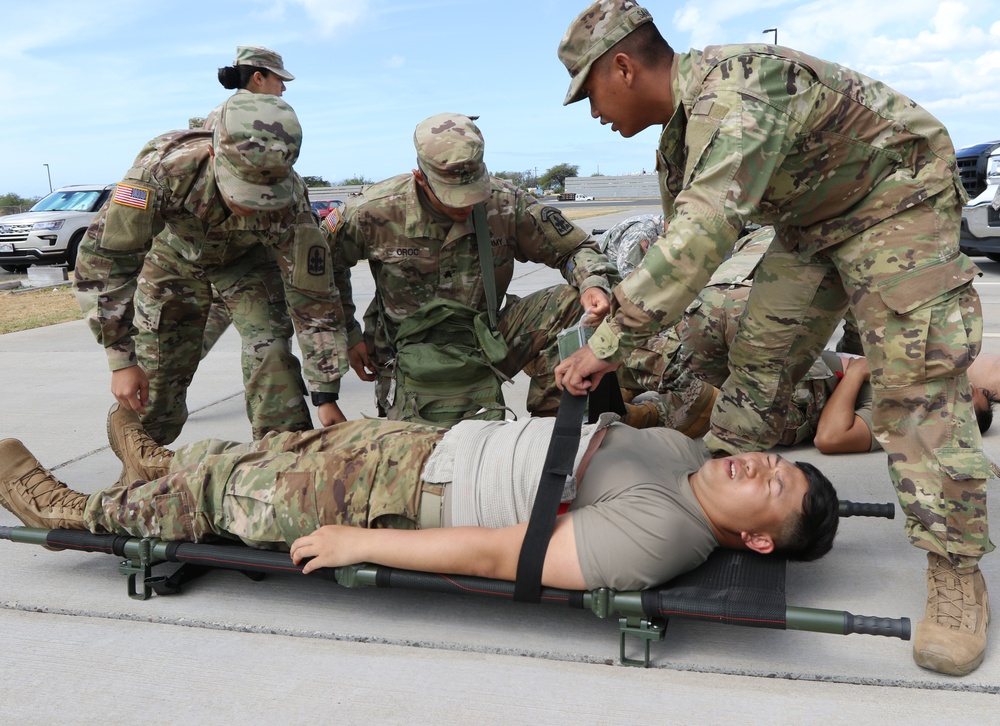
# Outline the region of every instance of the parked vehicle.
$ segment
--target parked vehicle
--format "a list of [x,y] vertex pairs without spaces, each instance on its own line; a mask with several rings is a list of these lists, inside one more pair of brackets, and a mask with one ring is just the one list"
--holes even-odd
[[576,193],[563,193],[558,196],[558,201],[593,201],[594,197],[593,196]]
[[311,204],[312,208],[321,219],[325,219],[333,209],[339,209],[344,206],[344,202],[340,200],[319,200],[317,201],[312,201]]
[[1000,140],[989,141],[960,148],[956,152],[960,178],[964,188],[970,199],[978,198],[986,188],[987,164],[991,154],[1000,149]]
[[984,163],[984,186],[982,192],[963,207],[961,230],[961,248],[967,255],[983,255],[994,261],[1000,262],[1000,211],[993,206],[994,201],[1000,194],[1000,145],[999,143]]
[[22,273],[33,264],[66,264],[71,270],[75,264],[78,246],[89,224],[107,199],[115,185],[80,185],[61,187],[39,201],[28,212],[0,217],[0,268],[8,272]]

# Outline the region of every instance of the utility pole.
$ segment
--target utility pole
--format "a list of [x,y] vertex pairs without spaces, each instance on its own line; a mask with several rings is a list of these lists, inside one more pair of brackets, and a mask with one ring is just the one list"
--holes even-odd
[[774,34],[773,45],[778,45],[777,36],[777,28],[769,28],[762,31],[763,34],[772,33]]
[[49,168],[49,164],[46,163],[42,165],[46,168],[47,171],[48,181],[50,193],[52,193],[53,189],[51,179],[50,169]]

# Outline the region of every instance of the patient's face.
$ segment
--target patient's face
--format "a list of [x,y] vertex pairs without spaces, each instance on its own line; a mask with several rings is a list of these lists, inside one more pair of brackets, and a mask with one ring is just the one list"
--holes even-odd
[[737,531],[765,531],[773,534],[780,532],[784,523],[793,512],[801,513],[803,498],[810,486],[803,471],[791,462],[774,453],[754,452],[707,461],[699,471],[702,486],[712,491],[715,504],[725,521],[718,523]]

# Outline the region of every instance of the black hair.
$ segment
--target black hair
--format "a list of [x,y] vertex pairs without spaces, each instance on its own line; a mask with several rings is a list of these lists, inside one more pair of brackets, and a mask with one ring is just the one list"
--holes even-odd
[[650,22],[638,27],[604,53],[602,57],[612,57],[617,53],[623,53],[633,58],[646,66],[657,66],[663,64],[669,64],[673,59],[674,51],[667,41],[662,36],[654,23]]
[[265,79],[269,77],[271,73],[268,69],[254,66],[241,65],[239,66],[227,66],[218,69],[218,80],[223,87],[230,90],[243,89],[247,87],[251,78],[255,72],[260,72]]
[[818,559],[830,551],[838,528],[839,520],[839,502],[837,492],[828,478],[815,466],[806,462],[794,462],[806,477],[809,487],[802,500],[802,515],[792,515],[775,542],[775,550],[779,551],[791,560],[808,562]]
[[996,393],[985,388],[980,388],[988,404],[984,410],[980,410],[974,406],[975,413],[979,430],[981,434],[986,433],[992,425],[994,404],[999,400]]

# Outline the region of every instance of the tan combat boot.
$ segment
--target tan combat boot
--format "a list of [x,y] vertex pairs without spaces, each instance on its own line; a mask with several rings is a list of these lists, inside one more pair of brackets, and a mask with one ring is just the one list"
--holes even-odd
[[42,466],[20,441],[13,439],[0,440],[0,503],[27,526],[49,529],[62,529],[85,530],[84,515],[88,497],[67,487]]
[[123,469],[118,481],[119,485],[126,486],[136,481],[150,481],[166,475],[169,471],[170,463],[174,455],[173,451],[160,445],[146,433],[137,414],[114,403],[110,409],[107,418],[107,430],[110,446],[115,454],[123,464]]
[[633,427],[641,429],[654,427],[663,425],[660,412],[653,401],[649,400],[644,400],[637,403],[625,403],[626,413],[621,422]]
[[928,593],[925,616],[917,625],[913,649],[914,660],[922,667],[950,675],[968,675],[980,665],[984,657],[987,640],[987,630],[990,616],[987,590],[983,576],[978,566],[958,569],[946,558],[934,553],[928,553],[927,587]]
[[711,417],[715,402],[719,393],[719,389],[707,383],[691,407],[688,415],[683,422],[679,422],[676,429],[690,438],[698,439],[704,436],[711,429]]

